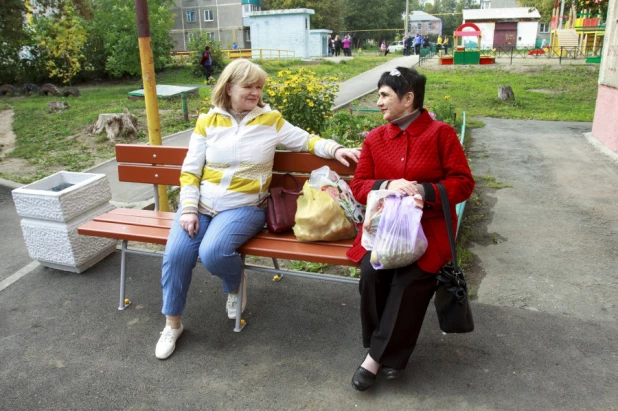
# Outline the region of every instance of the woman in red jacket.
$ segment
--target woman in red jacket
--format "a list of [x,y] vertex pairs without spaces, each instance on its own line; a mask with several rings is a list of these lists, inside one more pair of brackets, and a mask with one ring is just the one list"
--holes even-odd
[[434,275],[450,258],[451,254],[441,200],[435,183],[443,183],[450,200],[453,229],[457,224],[455,205],[469,198],[474,188],[474,181],[465,154],[454,129],[445,123],[433,120],[423,106],[426,78],[413,69],[399,67],[382,75],[378,83],[379,95],[377,105],[388,123],[371,131],[364,142],[357,168],[350,186],[356,199],[365,205],[370,191],[381,189],[394,190],[406,195],[422,194],[424,207],[421,223],[428,242],[428,248],[422,257],[411,265],[397,269],[375,270],[370,263],[370,254],[361,245],[361,232],[347,255],[352,260],[361,264],[360,282],[362,337],[364,347],[369,348],[368,354],[356,371],[352,379],[353,388],[363,391],[372,386],[379,371],[386,379],[396,378],[406,366],[417,340],[427,308],[437,285]]

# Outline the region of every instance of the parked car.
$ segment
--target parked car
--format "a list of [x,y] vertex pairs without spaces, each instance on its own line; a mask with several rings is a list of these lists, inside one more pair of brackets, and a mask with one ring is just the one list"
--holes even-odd
[[392,42],[387,48],[389,53],[394,53],[400,51],[401,51],[405,48],[404,47],[403,41],[394,41],[396,42]]

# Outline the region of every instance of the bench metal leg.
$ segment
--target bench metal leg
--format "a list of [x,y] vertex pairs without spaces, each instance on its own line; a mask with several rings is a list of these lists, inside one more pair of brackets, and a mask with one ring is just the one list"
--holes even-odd
[[245,271],[244,267],[245,261],[245,255],[241,255],[241,280],[238,289],[238,301],[236,309],[236,315],[234,332],[240,332],[244,327],[244,322],[241,318],[242,314],[242,309],[243,301],[245,297],[243,291],[245,284]]
[[[277,273],[273,278],[274,281],[280,281],[283,277],[283,273]],[[278,261],[276,258],[272,258],[273,263],[274,267],[276,270],[280,270],[279,263],[278,265]]]
[[119,305],[118,310],[123,310],[127,308],[131,303],[125,304],[125,286],[126,264],[127,247],[128,241],[123,239],[122,243],[121,256],[121,262],[120,285],[120,292]]

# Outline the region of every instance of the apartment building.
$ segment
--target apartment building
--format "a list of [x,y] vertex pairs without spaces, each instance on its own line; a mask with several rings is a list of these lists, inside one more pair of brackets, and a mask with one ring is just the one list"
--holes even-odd
[[221,43],[222,49],[231,49],[234,42],[240,48],[251,48],[251,38],[247,19],[242,19],[252,12],[261,11],[261,0],[174,0],[174,7],[172,11],[175,15],[174,25],[171,31],[171,35],[175,43],[174,51],[188,51],[190,37],[196,33],[205,32],[212,39]]

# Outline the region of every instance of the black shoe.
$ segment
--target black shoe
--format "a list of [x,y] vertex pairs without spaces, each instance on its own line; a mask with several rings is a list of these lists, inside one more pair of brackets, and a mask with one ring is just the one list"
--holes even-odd
[[364,391],[368,389],[372,386],[376,379],[376,375],[367,370],[360,366],[359,366],[353,376],[352,381],[352,385],[356,390],[360,391]]
[[401,374],[403,370],[393,368],[386,366],[382,366],[380,369],[381,374],[383,375],[385,379],[394,379],[398,378]]

